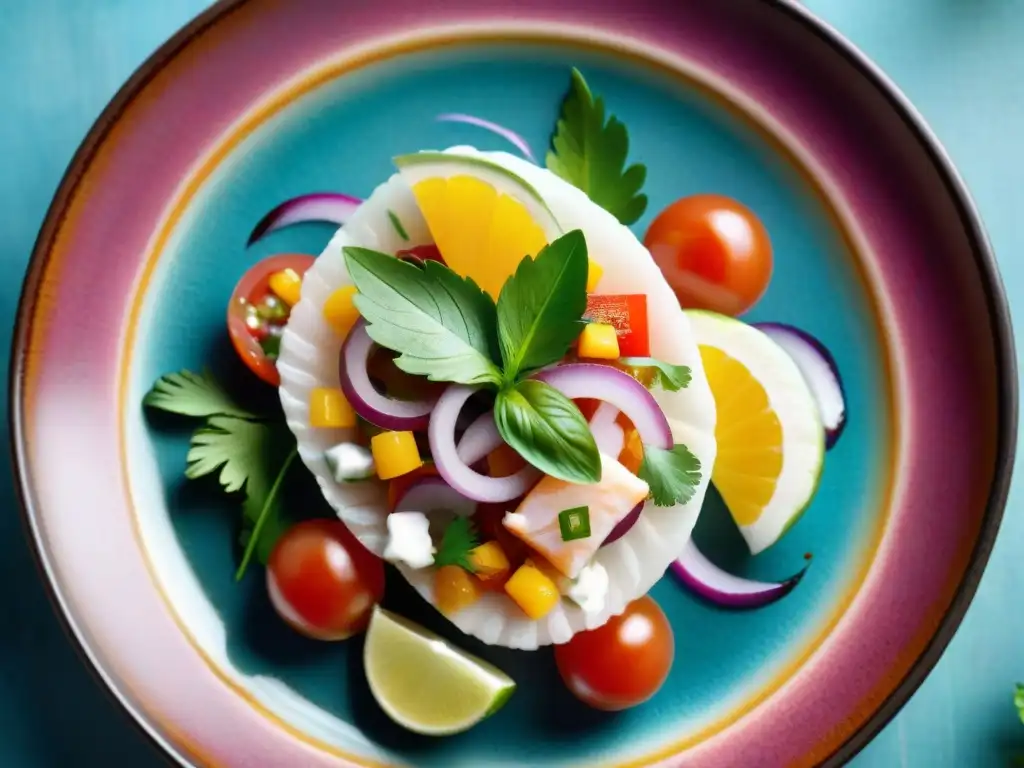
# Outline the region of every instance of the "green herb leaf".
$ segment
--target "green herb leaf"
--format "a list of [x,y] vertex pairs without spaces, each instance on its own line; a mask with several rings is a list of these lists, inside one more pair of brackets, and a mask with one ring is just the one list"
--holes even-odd
[[593,436],[586,421],[575,404],[561,393],[546,383],[528,379],[498,393],[494,410],[496,423],[501,436],[527,461],[548,475],[575,483],[595,483],[601,478],[601,459]]
[[244,490],[243,513],[246,528],[252,528],[251,544],[261,562],[265,563],[275,542],[287,526],[279,496],[270,496],[273,485],[295,444],[293,437],[284,424],[249,420],[217,415],[211,417],[193,435],[186,461],[185,476],[191,479],[214,474],[225,491],[231,493]]
[[564,510],[558,514],[558,519],[562,541],[571,541],[589,538],[591,534],[591,528],[589,510],[588,506],[582,506]]
[[647,195],[638,194],[646,179],[646,167],[637,163],[625,169],[629,146],[628,133],[623,123],[611,115],[605,124],[605,107],[601,97],[594,97],[581,73],[575,67],[572,71],[570,88],[562,103],[561,111],[546,159],[548,169],[586,193],[591,200],[617,217],[623,225],[632,224],[642,216],[647,206]]
[[649,485],[651,496],[656,506],[668,507],[686,503],[692,498],[701,479],[701,462],[684,444],[676,444],[672,449],[666,450],[647,445],[643,446],[643,459],[637,475]]
[[387,212],[389,218],[396,232],[403,241],[409,241],[409,236],[397,215],[390,208]]
[[651,357],[623,357],[618,361],[626,366],[638,369],[653,369],[655,377],[653,382],[667,391],[675,392],[688,386],[691,380],[691,369],[687,366],[670,364]]
[[159,378],[142,401],[144,406],[186,416],[203,417],[217,415],[233,416],[243,419],[257,419],[255,415],[238,406],[234,402],[213,379],[208,372],[197,374],[187,370],[171,373]]
[[407,373],[426,376],[433,381],[448,381],[472,385],[501,383],[501,372],[494,362],[500,359],[496,346],[496,309],[493,300],[470,279],[459,276],[439,262],[427,260],[421,268],[382,253],[362,248],[345,247],[344,254],[349,273],[359,292],[355,298],[356,307],[368,322],[367,331],[375,343],[399,353],[394,364]]
[[458,517],[449,524],[444,532],[434,560],[435,566],[455,565],[473,573],[475,569],[470,560],[470,553],[478,545],[478,541],[469,518]]
[[[281,518],[277,504],[280,487],[289,468],[297,455],[297,449],[293,448],[282,465],[271,487],[263,499],[262,504],[247,538],[240,564],[235,575],[236,581],[241,581],[254,553],[260,552],[260,559],[265,563],[269,557],[269,552],[273,545],[269,537],[273,536],[272,542],[276,542],[280,532],[274,532]],[[250,495],[247,500],[254,499],[250,507],[255,507],[256,497]],[[270,534],[265,538],[264,533]]]
[[1018,683],[1015,690],[1014,703],[1018,711],[1019,716],[1023,724],[1024,722],[1024,684]]
[[586,288],[589,265],[585,238],[579,229],[564,235],[542,249],[534,259],[524,258],[502,287],[497,303],[498,336],[506,383],[511,384],[520,376],[561,359],[582,329],[582,318],[587,302]]

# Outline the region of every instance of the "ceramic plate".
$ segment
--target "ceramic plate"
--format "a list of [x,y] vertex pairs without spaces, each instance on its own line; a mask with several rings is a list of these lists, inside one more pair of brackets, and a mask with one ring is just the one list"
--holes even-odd
[[[144,729],[181,763],[232,766],[593,766],[597,765],[796,766],[843,763],[891,718],[934,664],[967,607],[996,534],[1010,475],[1016,418],[1016,379],[1006,304],[977,215],[948,161],[910,106],[858,52],[793,2],[616,0],[446,0],[442,3],[243,0],[218,4],[175,37],[134,76],[91,131],[56,197],[33,257],[18,321],[13,371],[13,432],[27,517],[54,597],[91,663]],[[667,684],[649,704],[614,716],[588,710],[563,690],[549,654],[496,650],[459,640],[513,674],[520,689],[502,712],[465,734],[444,740],[414,738],[389,723],[369,697],[361,665],[361,640],[321,645],[295,636],[275,619],[257,570],[236,585],[238,509],[210,488],[181,479],[188,432],[145,417],[139,402],[157,375],[182,368],[211,368],[233,386],[249,386],[224,332],[225,303],[244,268],[272,252],[319,253],[333,232],[316,224],[282,230],[247,249],[247,235],[265,212],[291,195],[324,190],[364,196],[389,175],[393,154],[460,144],[506,150],[503,140],[472,126],[439,122],[439,112],[481,114],[518,131],[540,157],[546,149],[571,66],[578,66],[630,131],[632,160],[647,164],[649,208],[633,228],[640,236],[663,207],[683,195],[712,191],[742,200],[763,219],[775,247],[775,273],[767,294],[744,319],[788,322],[814,334],[831,350],[844,377],[849,415],[846,431],[827,457],[820,490],[804,517],[776,547],[750,559],[714,498],[705,505],[695,536],[721,564],[758,579],[786,577],[814,555],[804,581],[786,599],[758,611],[730,612],[704,604],[667,576],[652,591],[675,627],[676,661]],[[431,614],[399,580],[391,580],[387,603],[429,622]]]

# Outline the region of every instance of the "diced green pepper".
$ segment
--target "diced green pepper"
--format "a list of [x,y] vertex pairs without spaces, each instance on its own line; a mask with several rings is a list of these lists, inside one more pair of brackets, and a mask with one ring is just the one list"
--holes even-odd
[[588,538],[591,534],[589,511],[587,505],[563,510],[558,517],[562,541],[570,541]]

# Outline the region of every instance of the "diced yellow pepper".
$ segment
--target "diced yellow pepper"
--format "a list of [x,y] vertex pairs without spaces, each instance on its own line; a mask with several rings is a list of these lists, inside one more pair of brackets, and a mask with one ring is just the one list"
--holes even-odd
[[437,569],[435,573],[435,605],[444,615],[451,615],[477,601],[481,594],[480,586],[476,579],[465,570],[457,565],[446,565]]
[[355,306],[353,299],[357,291],[356,286],[344,286],[332,292],[325,302],[323,309],[323,315],[325,320],[339,336],[345,337],[359,318],[359,313]]
[[599,264],[592,260],[589,260],[587,284],[586,290],[589,294],[595,290],[603,275],[604,270]]
[[523,611],[530,619],[537,620],[548,614],[555,606],[561,598],[555,582],[543,573],[535,565],[527,563],[518,568],[513,575],[505,584],[505,590],[508,595]]
[[579,338],[578,353],[580,357],[595,359],[617,359],[620,354],[617,333],[615,327],[609,324],[599,323],[588,323],[584,328]]
[[470,552],[469,559],[477,578],[483,581],[500,578],[509,571],[510,565],[507,555],[496,541],[490,541],[477,546]]
[[370,445],[378,477],[382,480],[386,480],[403,475],[418,468],[423,464],[413,432],[407,431],[386,431],[373,436],[370,441]]
[[619,457],[619,462],[628,470],[633,474],[637,474],[642,463],[643,459],[643,449],[639,434],[634,428],[630,428],[623,448]]
[[311,391],[310,398],[310,425],[315,428],[350,428],[356,426],[356,413],[340,389],[330,388],[316,388]]
[[297,304],[300,299],[302,276],[295,270],[291,268],[286,268],[271,275],[268,280],[268,286],[273,293],[290,306]]

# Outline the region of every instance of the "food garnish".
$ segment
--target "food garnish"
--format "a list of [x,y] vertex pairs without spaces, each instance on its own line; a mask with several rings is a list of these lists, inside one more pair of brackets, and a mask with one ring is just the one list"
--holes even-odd
[[647,206],[647,196],[639,193],[646,179],[646,167],[640,163],[625,167],[629,148],[629,139],[625,125],[614,116],[609,116],[606,123],[603,99],[593,95],[580,71],[573,67],[570,86],[562,104],[561,111],[546,159],[546,167],[561,178],[585,192],[592,201],[614,215],[623,225],[631,225],[642,216]]
[[591,533],[589,508],[585,505],[561,511],[558,515],[558,520],[562,541],[572,541],[590,537]]
[[235,578],[241,580],[253,554],[262,562],[267,562],[272,548],[286,527],[282,502],[278,494],[281,482],[295,456],[295,439],[280,418],[261,417],[237,406],[208,373],[200,375],[185,370],[159,378],[142,402],[145,406],[177,414],[201,418],[204,422],[194,431],[186,461],[185,477],[192,479],[214,474],[226,493],[245,492],[242,505],[244,550]]
[[295,224],[310,222],[324,222],[343,226],[362,202],[359,198],[337,193],[312,193],[289,199],[277,206],[263,217],[255,227],[249,237],[248,245],[252,245],[274,231]]
[[288,624],[301,633],[315,639],[333,641],[343,640],[364,630],[368,624],[372,608],[382,599],[384,592],[384,571],[382,562],[363,547],[339,520],[306,520],[293,526],[278,540],[267,563],[267,588],[272,603],[279,614]]
[[437,566],[452,565],[457,566],[471,573],[476,571],[472,559],[472,552],[478,546],[479,542],[470,519],[461,517],[455,519],[446,527],[434,561]]
[[709,560],[691,539],[678,559],[670,565],[671,570],[690,591],[716,605],[729,608],[744,609],[761,607],[777,601],[791,592],[803,578],[807,566],[795,575],[778,582],[764,582],[743,578],[727,572]]
[[435,736],[449,735],[466,730],[499,710],[515,692],[515,682],[494,666],[455,647],[428,630],[383,609],[375,608],[367,632],[363,658],[369,689],[385,713],[398,724],[417,733]]
[[486,119],[471,115],[459,113],[445,113],[437,116],[437,120],[441,122],[451,122],[467,124],[485,129],[505,139],[522,153],[524,157],[532,162],[537,162],[527,142],[518,134],[510,129]]

